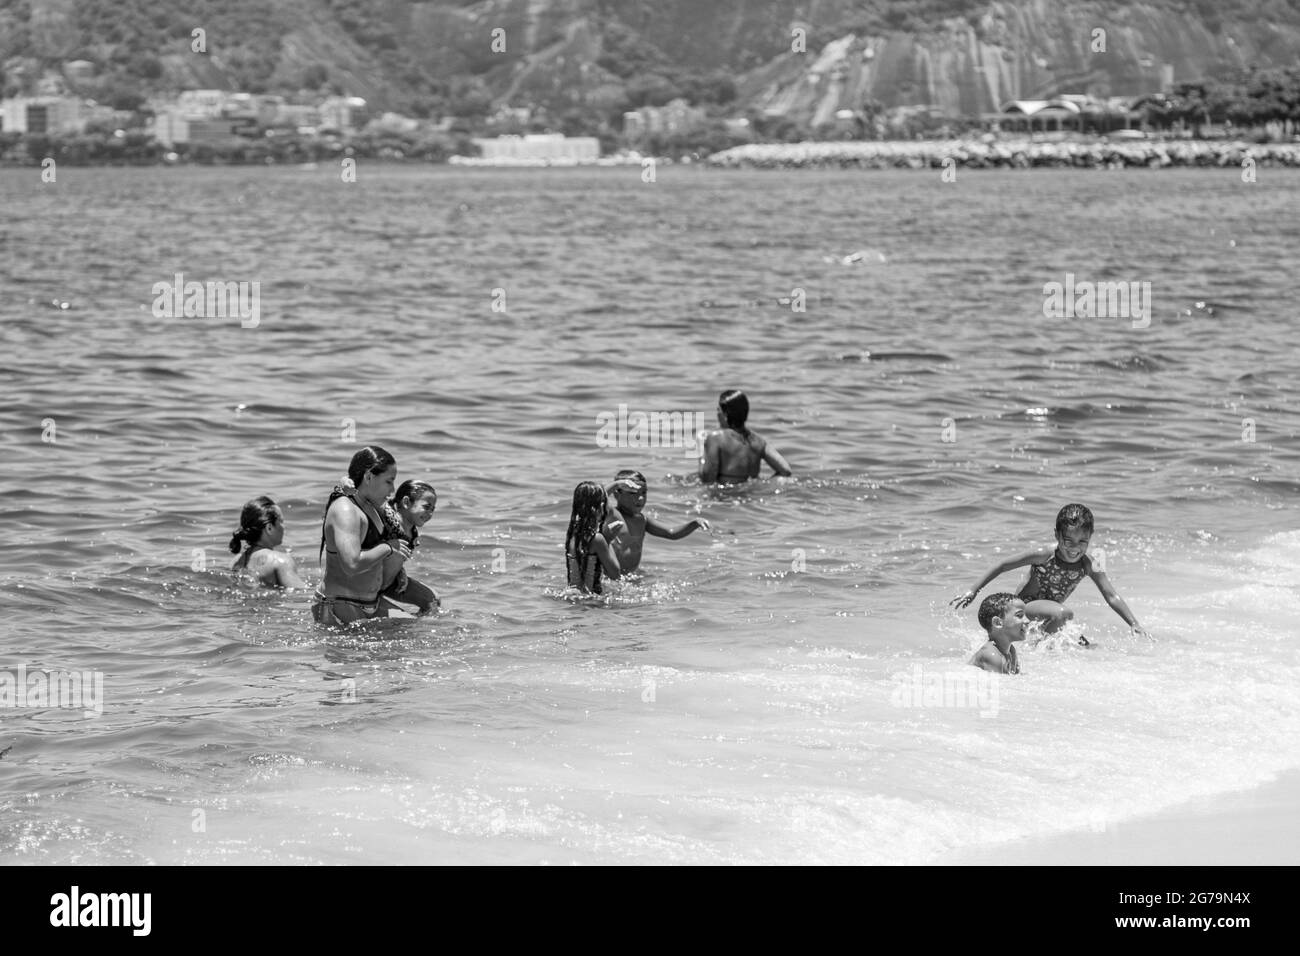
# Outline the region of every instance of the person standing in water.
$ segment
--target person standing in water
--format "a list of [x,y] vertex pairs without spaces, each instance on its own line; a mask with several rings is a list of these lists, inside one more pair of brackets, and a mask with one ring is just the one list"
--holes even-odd
[[240,555],[231,568],[236,574],[242,573],[256,580],[262,587],[304,588],[308,585],[298,574],[291,555],[275,550],[284,539],[284,524],[281,510],[272,499],[266,496],[260,496],[246,503],[242,508],[239,527],[231,536],[230,551]]
[[578,484],[574,490],[571,515],[565,541],[566,576],[568,585],[579,589],[584,593],[602,594],[602,573],[612,580],[617,580],[622,572],[616,555],[602,533],[608,510],[606,490],[596,482],[585,481]]
[[384,521],[382,510],[394,490],[396,463],[392,455],[379,446],[367,446],[356,453],[350,461],[347,479],[334,489],[328,500],[322,530],[323,576],[311,611],[318,624],[333,626],[389,616],[407,616],[381,596],[385,559],[396,554],[404,560],[410,556],[411,548],[400,532]]
[[699,528],[710,532],[709,522],[700,518],[692,519],[674,530],[643,514],[649,484],[643,474],[632,470],[621,470],[607,490],[614,503],[614,509],[609,509],[601,533],[616,556],[622,575],[636,572],[641,562],[643,545],[647,534],[671,540],[680,540]]
[[792,474],[790,467],[780,453],[746,425],[749,408],[748,399],[742,391],[734,389],[722,392],[717,412],[720,429],[712,432],[706,437],[699,472],[701,480],[704,484],[721,483],[740,483],[760,476],[762,462],[769,464],[777,475],[787,477]]

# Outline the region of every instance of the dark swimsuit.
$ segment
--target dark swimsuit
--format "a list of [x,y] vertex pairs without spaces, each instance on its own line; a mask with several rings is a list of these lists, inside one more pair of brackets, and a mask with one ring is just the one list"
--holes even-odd
[[602,594],[601,582],[602,566],[598,556],[593,552],[588,552],[580,556],[566,550],[566,562],[568,585],[578,587],[584,587],[592,593],[597,594]]
[[1087,574],[1083,557],[1073,563],[1067,563],[1060,560],[1055,550],[1046,562],[1031,566],[1030,578],[1018,595],[1022,600],[1050,600],[1062,604]]
[[[393,535],[386,533],[381,533],[364,507],[357,503],[353,496],[337,490],[331,494],[326,507],[326,517],[334,501],[340,497],[350,497],[361,511],[367,522],[367,529],[360,546],[361,551],[370,550],[386,540]],[[326,596],[320,586],[315,593],[316,605],[325,611],[334,603],[339,602],[355,605],[365,617],[371,616],[377,611],[380,594],[368,599],[362,599],[338,595]],[[325,520],[322,528],[321,549],[322,553],[337,554],[337,551],[326,548],[325,529]]]

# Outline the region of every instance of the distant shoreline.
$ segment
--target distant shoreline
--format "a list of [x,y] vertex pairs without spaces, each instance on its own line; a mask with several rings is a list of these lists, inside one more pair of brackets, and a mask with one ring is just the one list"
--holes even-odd
[[709,166],[735,168],[906,168],[910,169],[979,168],[1104,168],[1229,167],[1265,166],[1300,167],[1300,143],[1249,143],[1242,141],[1177,140],[1055,141],[958,139],[939,141],[871,141],[809,142],[794,144],[746,144],[728,149],[707,158]]
[[[402,167],[423,166],[469,169],[552,169],[635,168],[647,164],[732,169],[910,169],[915,170],[1073,168],[1090,169],[1198,167],[1247,169],[1252,165],[1267,168],[1300,168],[1300,143],[1252,143],[1239,140],[1071,140],[1041,141],[1002,139],[989,142],[970,138],[949,140],[841,141],[742,144],[710,155],[678,158],[617,153],[589,161],[534,159],[493,162],[477,157],[453,156],[438,160],[410,157],[353,155],[360,164]],[[57,148],[50,152],[59,165],[71,168],[157,167],[324,168],[337,166],[340,156],[272,162],[210,154],[201,159],[140,156],[109,159],[63,158]],[[33,157],[17,161],[11,156],[0,162],[0,169],[40,169],[43,159]]]

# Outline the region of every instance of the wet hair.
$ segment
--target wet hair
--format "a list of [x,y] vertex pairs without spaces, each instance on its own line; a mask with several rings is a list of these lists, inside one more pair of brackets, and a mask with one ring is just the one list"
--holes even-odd
[[1092,512],[1083,504],[1071,503],[1060,509],[1056,518],[1055,529],[1058,534],[1064,534],[1067,529],[1077,528],[1091,535],[1094,529],[1094,520]]
[[395,458],[388,452],[380,446],[366,446],[356,452],[351,459],[347,473],[350,480],[359,489],[366,474],[380,474],[396,464]]
[[[354,454],[348,466],[347,476],[353,487],[347,490],[337,485],[329,496],[325,505],[319,554],[323,554],[325,543],[325,529],[330,508],[338,498],[352,495],[361,485],[367,474],[381,474],[397,464],[392,455],[380,446],[365,446]],[[391,533],[389,522],[381,509],[380,514],[385,526],[385,534]]]
[[1011,602],[1017,599],[1015,595],[1008,592],[999,592],[987,596],[980,605],[977,617],[980,625],[987,633],[994,617],[1006,618],[1008,608]]
[[229,546],[231,553],[238,554],[241,550],[241,544],[250,547],[259,539],[268,526],[274,525],[277,521],[276,511],[278,506],[272,499],[266,496],[260,496],[246,503],[241,510],[240,527],[233,533]]
[[424,480],[407,479],[396,490],[393,497],[389,502],[390,507],[396,508],[403,499],[409,497],[413,506],[426,496],[432,496],[436,505],[437,493],[433,486]]
[[583,481],[576,486],[573,495],[572,511],[565,542],[566,553],[581,557],[586,554],[593,538],[600,531],[607,504],[606,490],[599,483],[592,481]]
[[625,478],[634,478],[642,485],[644,489],[648,491],[648,483],[645,477],[641,472],[627,469],[623,469],[618,472],[615,477],[616,482]]
[[749,405],[747,397],[741,390],[731,389],[721,393],[719,404],[730,427],[738,432],[747,440],[750,434],[745,424],[749,411]]

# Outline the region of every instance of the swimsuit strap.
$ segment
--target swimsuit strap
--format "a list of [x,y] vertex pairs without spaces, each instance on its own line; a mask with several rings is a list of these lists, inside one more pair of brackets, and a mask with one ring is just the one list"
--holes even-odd
[[[320,550],[318,552],[318,559],[325,550],[326,539],[325,532],[328,519],[328,513],[334,502],[341,497],[352,497],[352,495],[341,490],[336,486],[328,498],[322,521],[322,526]],[[334,550],[329,553],[337,553]]]
[[[351,492],[343,491],[336,487],[327,500],[322,526],[320,550],[318,556],[326,551],[325,545],[326,541],[325,534],[328,518],[329,509],[338,498],[345,497],[349,498],[353,503],[361,511],[367,522],[367,532],[363,536],[361,546],[363,550],[367,550],[365,542],[374,534],[380,539],[370,546],[373,547],[393,536],[391,523],[381,508],[378,513],[382,532],[377,531],[375,523],[361,501]],[[331,549],[328,553],[338,553]]]

